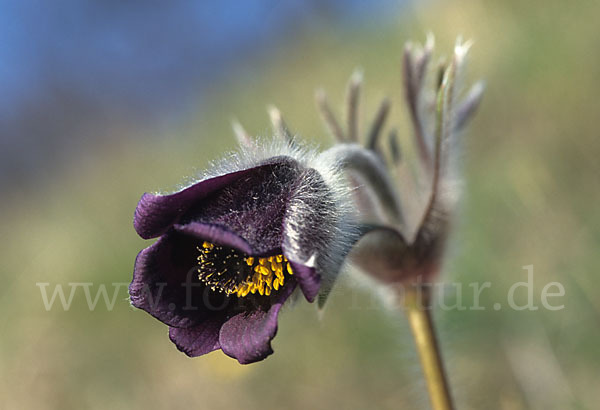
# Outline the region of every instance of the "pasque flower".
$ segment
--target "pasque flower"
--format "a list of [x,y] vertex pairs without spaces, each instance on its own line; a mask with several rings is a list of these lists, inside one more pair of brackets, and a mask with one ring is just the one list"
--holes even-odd
[[285,302],[298,287],[308,301],[314,301],[323,283],[332,283],[357,235],[351,203],[346,197],[347,189],[339,168],[328,159],[327,152],[321,154],[299,147],[293,140],[284,138],[266,145],[251,141],[238,128],[238,136],[244,145],[237,154],[233,154],[217,164],[200,180],[172,194],[143,194],[135,211],[134,226],[138,234],[144,239],[159,238],[154,244],[140,252],[135,263],[134,276],[129,289],[132,305],[146,311],[170,327],[169,336],[179,349],[190,356],[197,356],[219,349],[244,364],[261,360],[272,353],[271,340],[276,335],[278,314]]
[[[398,284],[431,280],[439,270],[444,249],[459,195],[460,185],[457,170],[458,135],[475,112],[483,93],[483,83],[477,83],[460,99],[458,85],[470,44],[458,41],[453,54],[447,63],[440,66],[437,77],[428,83],[426,76],[433,49],[433,37],[430,36],[424,48],[407,44],[404,54],[404,93],[413,127],[415,161],[400,150],[396,130],[392,128],[384,147],[381,140],[382,130],[390,109],[389,99],[383,100],[364,139],[364,149],[359,143],[357,113],[362,76],[356,72],[349,82],[347,94],[347,127],[346,132],[333,114],[323,92],[317,93],[317,102],[326,125],[339,142],[335,149],[346,152],[360,152],[364,161],[370,162],[372,168],[378,168],[377,188],[351,169],[349,173],[354,185],[354,200],[360,212],[362,222],[370,225],[351,254],[353,262],[371,276],[386,284]],[[431,91],[425,86],[433,82],[434,87]]]
[[191,356],[199,356],[218,349],[242,363],[257,362],[272,353],[271,342],[277,331],[278,315],[283,304],[299,289],[310,303],[318,297],[319,307],[324,304],[346,257],[357,243],[351,255],[354,262],[374,277],[388,284],[431,278],[438,270],[456,200],[455,178],[450,163],[456,134],[466,123],[477,107],[483,88],[478,83],[459,104],[455,100],[455,84],[469,46],[458,43],[450,61],[441,71],[431,100],[424,87],[425,73],[434,45],[430,42],[422,49],[407,48],[404,56],[405,92],[413,124],[421,178],[416,183],[406,175],[412,167],[403,162],[395,131],[390,132],[387,151],[382,149],[380,137],[391,104],[383,100],[363,145],[359,144],[357,114],[362,75],[352,76],[348,91],[346,132],[333,114],[322,91],[317,96],[318,105],[328,127],[339,143],[322,153],[302,147],[291,135],[278,110],[269,108],[276,139],[266,144],[252,140],[239,124],[234,124],[234,130],[241,146],[239,151],[219,162],[200,179],[172,194],[143,194],[135,211],[134,228],[143,239],[159,238],[156,242],[138,254],[129,291],[132,305],[144,310],[169,326],[170,338],[180,350]]

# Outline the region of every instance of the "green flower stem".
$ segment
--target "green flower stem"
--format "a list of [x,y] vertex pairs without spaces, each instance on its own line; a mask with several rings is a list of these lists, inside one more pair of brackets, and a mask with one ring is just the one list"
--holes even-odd
[[420,359],[427,385],[433,410],[452,410],[453,406],[449,388],[436,338],[431,315],[431,309],[428,305],[431,291],[431,287],[410,286],[406,288],[404,295],[404,303],[405,309],[411,328]]

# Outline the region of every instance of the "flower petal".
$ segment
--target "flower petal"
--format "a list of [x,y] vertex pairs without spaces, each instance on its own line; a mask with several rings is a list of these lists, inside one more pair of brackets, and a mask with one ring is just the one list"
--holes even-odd
[[219,341],[221,348],[225,354],[237,359],[242,364],[248,364],[262,360],[272,353],[271,342],[277,331],[277,317],[282,305],[292,293],[296,286],[292,279],[286,286],[281,290],[274,302],[267,311],[261,309],[240,313],[226,321],[221,328],[219,337]]
[[174,225],[174,229],[179,232],[196,237],[200,239],[237,249],[249,255],[255,254],[254,252],[248,243],[243,238],[221,226],[195,222],[182,225],[178,224]]
[[269,168],[273,166],[273,162],[254,167],[203,180],[175,193],[167,195],[161,195],[146,193],[141,197],[134,214],[134,227],[139,236],[145,239],[155,238],[165,233],[170,226],[178,221],[182,215],[199,201],[209,196],[215,192],[231,184],[250,173],[257,171],[263,168]]
[[176,222],[178,230],[196,234],[206,234],[217,239],[229,239],[232,233],[243,239],[256,255],[265,254],[275,249],[280,249],[283,241],[283,221],[287,205],[303,169],[296,161],[282,156],[278,161],[269,165],[257,168],[198,202],[181,216],[180,221]]
[[132,305],[146,311],[167,325],[175,327],[190,327],[196,325],[217,312],[228,310],[229,300],[223,295],[215,292],[211,292],[199,281],[197,273],[196,248],[197,240],[183,235],[171,232],[164,235],[154,244],[140,252],[136,259],[133,279],[129,287],[129,292]]
[[301,289],[305,297],[309,302],[313,302],[319,291],[321,280],[321,278],[314,267],[310,267],[303,264],[290,261],[290,264]]
[[226,316],[221,315],[210,318],[198,325],[190,328],[178,328],[170,327],[169,332],[170,340],[175,344],[180,351],[191,357],[195,357],[209,353],[220,348],[219,339],[219,332],[221,327],[226,320]]

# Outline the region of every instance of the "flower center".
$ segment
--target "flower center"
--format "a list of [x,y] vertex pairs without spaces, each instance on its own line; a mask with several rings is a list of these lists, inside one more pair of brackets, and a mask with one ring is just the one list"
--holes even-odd
[[249,293],[269,296],[273,290],[277,291],[284,284],[285,274],[293,275],[293,271],[286,257],[281,254],[265,257],[253,257],[244,255],[232,248],[216,245],[205,241],[202,245],[196,248],[200,253],[198,257],[198,266],[199,279],[216,291],[223,292],[227,295],[235,294],[239,297],[246,297]]

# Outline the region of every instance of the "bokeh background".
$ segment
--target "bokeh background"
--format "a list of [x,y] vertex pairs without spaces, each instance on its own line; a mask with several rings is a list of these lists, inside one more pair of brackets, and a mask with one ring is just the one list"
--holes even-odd
[[[471,303],[468,283],[490,281],[494,286],[481,295],[482,310],[435,312],[454,395],[459,409],[594,409],[600,402],[600,294],[598,287],[600,232],[600,140],[596,97],[600,94],[600,3],[596,1],[344,1],[256,0],[244,2],[132,1],[4,1],[0,3],[0,252],[0,408],[96,409],[187,408],[216,409],[334,408],[349,409],[425,409],[429,402],[405,319],[385,309],[371,290],[356,285],[352,275],[344,275],[320,321],[313,306],[301,302],[282,315],[272,357],[255,365],[241,366],[218,351],[202,358],[188,359],[169,342],[166,327],[145,313],[128,307],[126,288],[121,285],[112,311],[102,301],[91,310],[80,287],[67,311],[57,302],[47,312],[37,283],[49,283],[48,292],[73,282],[90,283],[93,297],[101,284],[128,283],[137,251],[150,244],[138,238],[132,227],[132,212],[142,192],[172,188],[235,146],[229,124],[235,115],[253,135],[270,134],[265,108],[270,102],[280,106],[292,128],[312,143],[327,147],[330,143],[313,106],[314,89],[324,85],[335,105],[342,102],[346,81],[355,67],[363,67],[366,81],[363,127],[383,95],[393,98],[392,122],[408,142],[407,114],[401,98],[400,60],[403,43],[410,39],[423,41],[428,31],[436,34],[438,55],[448,54],[457,34],[474,40],[468,79],[486,78],[487,90],[481,109],[465,137],[464,167],[466,187],[463,211],[443,280],[464,284],[464,305]],[[534,295],[537,305],[544,284],[558,280],[566,289],[563,311],[492,309],[495,302],[505,303],[509,286],[526,278],[525,265],[534,265]]]

